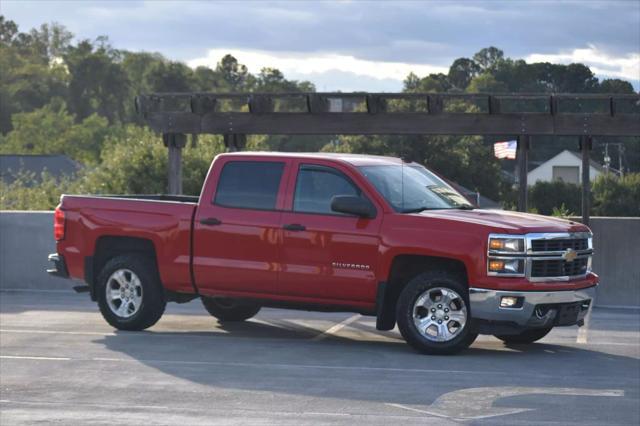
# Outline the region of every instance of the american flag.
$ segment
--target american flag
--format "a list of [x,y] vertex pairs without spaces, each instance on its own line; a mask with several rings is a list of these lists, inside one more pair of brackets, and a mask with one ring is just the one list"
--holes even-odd
[[516,159],[517,141],[515,140],[510,140],[512,141],[498,142],[494,144],[494,153],[495,157],[500,158],[512,159]]

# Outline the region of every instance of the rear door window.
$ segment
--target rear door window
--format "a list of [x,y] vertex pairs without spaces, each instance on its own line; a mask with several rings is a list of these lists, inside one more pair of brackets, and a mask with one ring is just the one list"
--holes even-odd
[[232,161],[225,164],[220,175],[213,204],[228,207],[265,210],[275,210],[280,183],[285,166],[284,162],[246,161]]

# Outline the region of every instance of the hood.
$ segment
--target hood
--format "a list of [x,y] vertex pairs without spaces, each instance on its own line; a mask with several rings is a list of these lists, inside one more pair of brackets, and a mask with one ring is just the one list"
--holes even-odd
[[518,234],[536,232],[572,232],[589,231],[588,227],[580,223],[559,218],[533,214],[501,210],[487,210],[483,209],[465,210],[451,209],[453,210],[435,210],[420,212],[419,216],[459,222],[468,224],[470,223],[500,229],[503,233]]

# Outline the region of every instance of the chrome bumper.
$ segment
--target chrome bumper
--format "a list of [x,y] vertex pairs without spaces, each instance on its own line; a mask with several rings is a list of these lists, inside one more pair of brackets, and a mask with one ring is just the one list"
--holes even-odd
[[[568,291],[504,291],[476,288],[469,288],[469,295],[471,313],[472,319],[494,322],[505,322],[526,327],[541,327],[555,325],[569,325],[580,323],[592,307],[595,296],[596,286],[583,289]],[[499,306],[503,296],[510,296],[522,298],[522,305],[517,308],[508,308]],[[575,305],[576,310],[575,320],[565,312]],[[566,314],[566,318],[561,317]]]

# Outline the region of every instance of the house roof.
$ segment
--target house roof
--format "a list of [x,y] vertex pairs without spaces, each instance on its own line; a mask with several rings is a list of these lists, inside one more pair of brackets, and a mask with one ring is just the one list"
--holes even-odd
[[[556,158],[565,153],[565,152],[570,154],[582,162],[582,158],[581,153],[576,152],[568,150],[564,150],[559,153],[553,157],[544,162],[543,162],[536,167],[528,171],[528,173],[530,173],[540,167],[547,163],[552,161]],[[602,166],[596,162],[594,160],[590,159],[590,166],[594,168],[600,172],[603,172],[604,170]]]
[[53,176],[57,178],[72,175],[81,169],[81,164],[64,155],[34,155],[0,154],[0,179],[6,183],[12,183],[20,172],[34,173],[38,179],[41,174],[45,170]]

